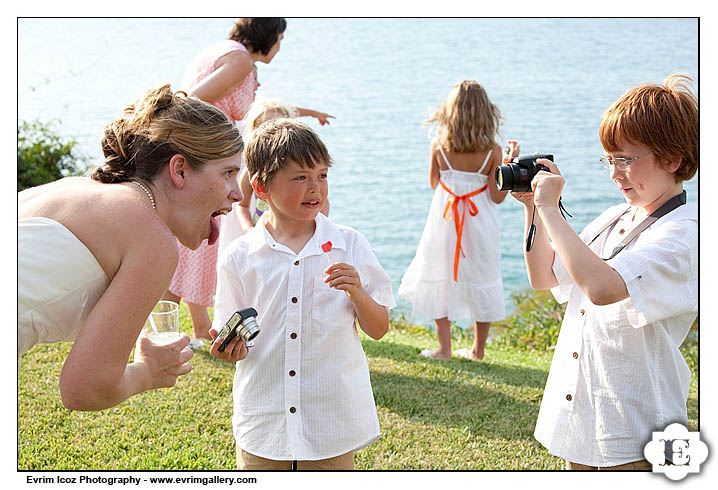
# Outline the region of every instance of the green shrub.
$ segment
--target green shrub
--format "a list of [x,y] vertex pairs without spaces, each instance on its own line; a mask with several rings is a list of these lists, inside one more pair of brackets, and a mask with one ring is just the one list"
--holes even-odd
[[76,155],[74,150],[77,143],[75,140],[63,141],[54,128],[52,123],[44,123],[39,121],[27,122],[23,121],[18,126],[18,155],[17,159],[18,179],[18,192],[28,188],[54,181],[66,176],[81,174],[80,163],[83,159]]
[[497,344],[521,349],[536,350],[542,351],[549,350],[555,346],[557,341],[565,306],[557,303],[550,291],[541,291],[527,290],[512,293],[512,299],[515,305],[515,312],[505,320],[493,325],[494,334],[493,341]]

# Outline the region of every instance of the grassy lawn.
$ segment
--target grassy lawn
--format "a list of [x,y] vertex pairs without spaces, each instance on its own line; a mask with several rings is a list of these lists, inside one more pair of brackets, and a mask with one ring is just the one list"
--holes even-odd
[[[532,435],[552,355],[488,346],[485,360],[479,363],[463,359],[436,361],[417,357],[418,350],[436,346],[435,335],[427,330],[396,324],[380,342],[363,337],[363,345],[369,361],[372,382],[382,433],[380,440],[355,455],[356,469],[416,469],[481,470],[562,469],[562,461],[548,454]],[[192,373],[179,379],[177,387],[143,393],[114,408],[93,413],[67,411],[62,405],[58,388],[59,372],[71,344],[38,345],[18,360],[18,470],[212,470],[235,469],[235,457],[231,427],[233,366],[211,357],[206,350],[195,351]],[[697,430],[697,378],[693,377],[688,405],[690,431]],[[181,306],[181,330],[192,332],[186,309]],[[457,339],[454,348],[469,347],[469,338]]]

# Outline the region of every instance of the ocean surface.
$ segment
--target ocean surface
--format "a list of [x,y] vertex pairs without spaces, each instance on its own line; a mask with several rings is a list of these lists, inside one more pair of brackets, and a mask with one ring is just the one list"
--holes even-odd
[[[473,78],[483,85],[504,116],[499,144],[513,138],[522,142],[522,153],[551,152],[567,181],[563,196],[572,227],[578,231],[608,206],[624,201],[597,159],[604,154],[597,133],[602,112],[627,89],[644,82],[661,83],[668,74],[679,72],[691,75],[698,91],[698,20],[654,18],[433,19],[315,19],[290,19],[279,53],[269,65],[258,63],[259,96],[275,97],[299,106],[317,109],[336,116],[329,126],[320,127],[311,117],[304,120],[317,129],[336,163],[330,173],[331,218],[367,235],[379,259],[393,281],[395,292],[419,242],[433,192],[428,185],[428,131],[421,124],[431,110],[441,103],[454,83]],[[78,149],[93,166],[102,162],[99,143],[102,127],[120,114],[122,108],[145,90],[169,82],[178,89],[186,66],[195,54],[209,44],[227,37],[233,19],[18,19],[18,121],[55,121],[61,136],[78,140]],[[523,207],[509,196],[500,206],[502,267],[506,306],[511,309],[511,293],[528,287],[522,256]],[[686,184],[689,202],[698,202],[698,175]],[[431,319],[412,319],[409,305],[398,297],[397,311],[420,324]]]

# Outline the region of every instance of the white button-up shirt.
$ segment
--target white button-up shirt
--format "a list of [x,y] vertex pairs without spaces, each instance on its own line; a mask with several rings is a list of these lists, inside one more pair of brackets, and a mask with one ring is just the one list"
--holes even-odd
[[[697,206],[686,203],[655,222],[609,262],[624,280],[630,296],[625,300],[606,306],[593,305],[570,277],[559,256],[555,255],[553,270],[560,285],[551,290],[559,303],[568,302],[543,397],[534,435],[551,453],[572,462],[594,466],[613,466],[644,459],[644,447],[652,438],[652,431],[661,431],[669,424],[677,422],[687,425],[686,404],[691,373],[679,349],[697,315],[698,241]],[[631,222],[633,208],[589,246],[601,257],[608,257],[613,249],[636,224]],[[608,210],[585,228],[581,235],[584,242],[590,241],[618,210],[618,205]]]
[[233,431],[238,446],[251,454],[274,460],[313,460],[329,458],[362,448],[376,440],[380,434],[367,363],[355,325],[355,311],[345,292],[331,288],[323,282],[329,262],[320,245],[331,240],[330,261],[352,264],[360,274],[362,286],[376,302],[388,308],[395,306],[391,281],[379,263],[365,237],[351,228],[335,224],[319,213],[314,234],[299,254],[274,240],[266,229],[264,217],[252,229],[229,245],[218,260],[218,282],[213,325],[218,331],[236,309],[255,307],[261,331],[245,359],[237,363],[233,387],[234,408]]

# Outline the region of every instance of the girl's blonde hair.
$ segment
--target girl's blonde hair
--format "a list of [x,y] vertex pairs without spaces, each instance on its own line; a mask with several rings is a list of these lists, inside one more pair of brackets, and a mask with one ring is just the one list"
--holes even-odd
[[435,138],[440,145],[455,153],[467,153],[490,150],[495,144],[495,138],[499,131],[501,116],[499,110],[489,99],[483,87],[474,80],[463,80],[453,86],[447,98],[443,103],[422,125],[436,123],[436,131]]
[[599,130],[599,136],[604,149],[610,152],[618,151],[621,140],[636,144],[642,144],[650,148],[657,160],[663,164],[680,159],[681,163],[674,175],[677,182],[692,179],[698,168],[698,153],[699,123],[697,99],[692,89],[692,79],[686,75],[672,74],[664,81],[663,85],[645,84],[632,88],[625,93],[607,109],[603,115]]
[[147,92],[136,102],[127,106],[120,117],[105,127],[101,143],[105,161],[103,165],[93,170],[92,179],[105,183],[114,183],[141,180],[151,182],[169,162],[173,155],[182,154],[192,168],[199,168],[208,161],[226,158],[241,152],[244,146],[240,133],[219,109],[194,97],[190,97],[184,92],[172,92],[170,85],[166,85]]
[[282,117],[288,117],[292,118],[296,117],[296,112],[295,108],[276,99],[272,98],[258,98],[253,102],[245,116],[244,138],[246,141],[255,129],[264,122]]

